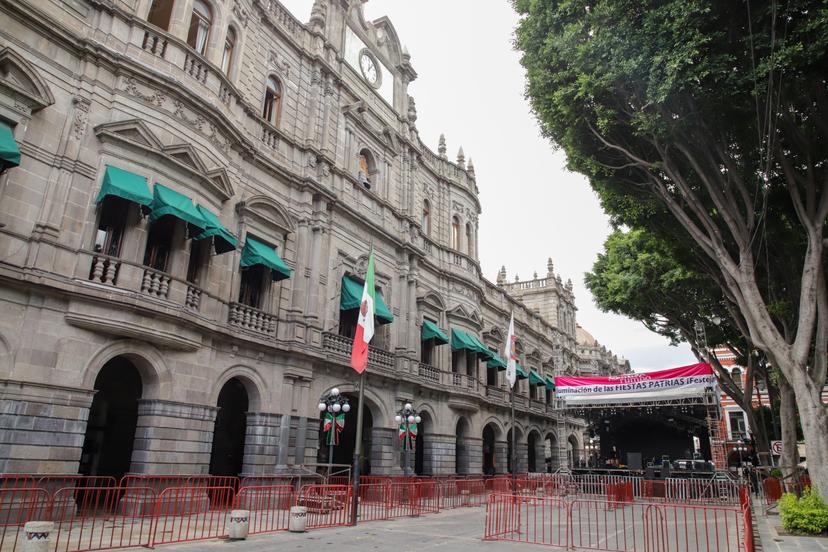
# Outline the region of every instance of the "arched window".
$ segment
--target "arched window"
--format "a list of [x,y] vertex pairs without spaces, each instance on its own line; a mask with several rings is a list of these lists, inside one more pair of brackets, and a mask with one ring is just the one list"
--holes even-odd
[[147,22],[164,30],[169,30],[169,27],[174,0],[153,0],[147,16]]
[[374,176],[377,172],[374,157],[368,149],[364,148],[359,153],[357,160],[358,164],[358,179],[367,189],[371,188],[374,181]]
[[210,26],[212,22],[212,14],[208,5],[202,0],[194,0],[187,42],[198,54],[204,55],[206,51],[207,42]]
[[466,223],[466,243],[467,253],[470,257],[474,256],[473,248],[474,240],[473,241],[472,227],[471,223]]
[[451,232],[451,247],[456,250],[460,250],[460,222],[459,218],[455,215],[452,219]]
[[234,51],[236,43],[236,33],[232,27],[228,27],[222,58],[221,67],[222,72],[229,77],[232,64]]
[[272,76],[268,78],[264,102],[263,116],[271,125],[278,126],[280,115],[282,99],[282,86],[276,78]]
[[422,221],[422,230],[425,235],[430,237],[431,233],[431,222],[430,203],[428,200],[424,200],[423,206]]

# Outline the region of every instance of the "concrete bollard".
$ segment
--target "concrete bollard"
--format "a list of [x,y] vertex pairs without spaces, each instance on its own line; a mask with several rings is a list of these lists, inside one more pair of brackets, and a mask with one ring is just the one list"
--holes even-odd
[[288,528],[290,532],[305,532],[307,523],[307,507],[301,506],[295,506],[290,508],[289,526]]
[[250,512],[247,510],[232,510],[229,517],[228,534],[229,539],[234,540],[243,540],[247,538],[249,530],[249,522]]
[[23,552],[49,552],[52,542],[50,537],[51,533],[54,529],[54,523],[43,521],[34,521],[25,523],[24,527],[25,537]]

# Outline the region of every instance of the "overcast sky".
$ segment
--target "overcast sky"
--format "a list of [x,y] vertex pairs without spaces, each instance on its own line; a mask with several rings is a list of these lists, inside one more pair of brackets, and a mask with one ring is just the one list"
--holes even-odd
[[[696,362],[686,345],[675,347],[637,322],[598,310],[583,281],[611,228],[585,178],[565,169],[565,156],[541,136],[524,94],[525,75],[517,53],[512,47],[512,34],[518,19],[507,0],[369,0],[365,5],[366,18],[371,21],[387,14],[409,52],[418,77],[409,87],[409,93],[416,99],[418,115],[417,124],[421,139],[436,152],[439,133],[445,133],[449,158],[454,159],[460,145],[473,160],[482,208],[479,233],[479,256],[484,275],[494,282],[500,266],[505,264],[509,280],[530,278],[536,270],[541,278],[546,272],[547,257],[551,257],[562,279],[572,278],[576,298],[578,323],[615,353],[627,357],[636,371],[668,368]],[[302,22],[308,22],[312,0],[281,0]]]

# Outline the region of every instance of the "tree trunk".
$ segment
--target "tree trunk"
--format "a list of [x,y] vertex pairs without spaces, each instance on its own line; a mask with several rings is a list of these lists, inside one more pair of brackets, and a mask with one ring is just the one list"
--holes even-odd
[[791,385],[796,395],[796,403],[799,413],[799,417],[806,446],[807,464],[813,491],[821,496],[824,500],[828,501],[828,411],[821,400],[822,385],[816,386],[806,373],[796,372]]
[[793,469],[798,463],[797,439],[796,430],[796,400],[792,388],[786,380],[780,375],[779,380],[780,402],[780,418],[781,434],[783,447],[781,458],[779,463],[785,477],[792,476],[795,470]]
[[749,407],[745,411],[748,424],[751,430],[754,441],[755,450],[756,450],[760,465],[767,466],[771,464],[770,459],[770,448],[766,428],[753,409]]

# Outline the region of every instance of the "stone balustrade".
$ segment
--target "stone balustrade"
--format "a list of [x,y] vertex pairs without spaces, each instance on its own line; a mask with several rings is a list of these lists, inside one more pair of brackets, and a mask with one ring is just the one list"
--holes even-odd
[[170,286],[171,277],[166,273],[149,268],[145,268],[143,278],[141,284],[140,291],[144,294],[155,297],[167,299]]
[[426,381],[433,383],[440,384],[440,370],[433,366],[420,362],[419,367],[418,373],[420,377]]
[[239,303],[231,302],[229,305],[229,317],[228,321],[230,325],[255,332],[270,335],[275,334],[277,325],[275,316],[259,309]]
[[107,256],[97,254],[92,257],[92,261],[90,269],[89,280],[105,284],[116,285],[118,272],[121,264],[119,259]]

